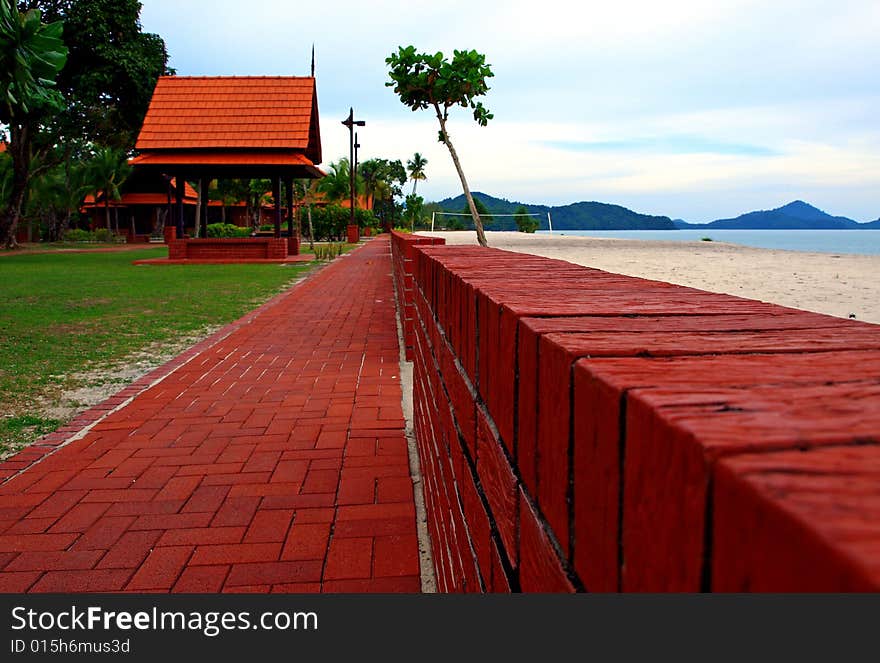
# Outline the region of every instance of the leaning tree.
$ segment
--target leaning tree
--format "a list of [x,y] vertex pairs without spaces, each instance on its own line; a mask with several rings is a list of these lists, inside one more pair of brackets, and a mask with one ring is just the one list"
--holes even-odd
[[475,98],[486,94],[489,88],[486,82],[493,74],[483,55],[474,50],[466,51],[455,50],[451,62],[440,52],[435,54],[417,53],[414,46],[400,47],[396,53],[385,59],[389,66],[391,82],[386,83],[386,87],[392,87],[402,102],[413,110],[433,108],[440,126],[439,141],[447,146],[460,179],[474,223],[480,245],[488,246],[480,217],[469,188],[457,154],[447,129],[447,123],[450,109],[457,105],[472,108],[474,120],[482,127],[494,116]]

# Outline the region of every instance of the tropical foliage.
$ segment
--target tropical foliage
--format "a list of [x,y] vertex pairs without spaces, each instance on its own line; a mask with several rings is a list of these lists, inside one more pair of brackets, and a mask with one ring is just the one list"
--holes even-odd
[[158,35],[143,32],[139,17],[142,4],[141,0],[26,0],[19,3],[19,9],[39,9],[45,22],[64,21],[63,41],[69,50],[67,63],[57,79],[57,87],[65,99],[61,112],[53,116],[48,133],[70,154],[87,153],[91,144],[105,145],[128,151],[132,147],[145,115],[158,76],[175,72],[167,67],[168,56],[164,42]]
[[32,173],[31,169],[32,145],[42,119],[63,106],[63,99],[56,88],[55,79],[67,60],[67,50],[61,38],[63,28],[61,22],[43,23],[39,10],[18,12],[9,0],[4,0],[0,5],[0,122],[9,127],[9,145],[12,173],[9,195],[0,223],[0,238],[8,248],[15,246],[17,229]]
[[358,169],[359,176],[364,184],[364,193],[368,200],[372,200],[372,208],[378,222],[392,228],[402,217],[403,209],[398,199],[402,197],[402,188],[407,180],[407,173],[401,161],[375,158],[359,164]]
[[413,156],[414,157],[407,162],[407,169],[410,178],[413,182],[413,186],[412,195],[415,195],[418,181],[423,181],[427,179],[425,171],[428,161],[420,153],[416,152]]
[[[130,174],[131,168],[127,161],[125,154],[120,150],[109,147],[98,147],[86,166],[89,180],[95,188],[94,194],[96,203],[103,202],[106,216],[106,229],[111,229],[110,200],[118,201],[121,197],[121,186]],[[116,231],[118,231],[118,218]]]
[[[139,17],[142,2],[135,0],[1,0],[0,9],[0,122],[7,127],[9,169],[0,162],[0,240],[10,247],[16,245],[16,231],[23,221],[27,223],[29,236],[57,239],[78,219],[78,211],[85,195],[103,191],[111,180],[117,190],[124,180],[124,160],[129,156],[159,75],[173,73],[167,66],[168,54],[160,36],[142,32]],[[116,175],[105,181],[96,159],[105,150],[111,150],[117,163]],[[106,207],[115,196],[111,185]]]
[[[323,193],[327,200],[333,202],[338,202],[350,199],[351,185],[351,172],[349,158],[342,157],[338,161],[330,163],[327,175],[321,179],[317,189]],[[363,184],[360,178],[355,177],[355,196],[363,192]]]
[[416,225],[421,223],[423,219],[423,207],[424,201],[422,197],[413,193],[406,197],[406,204],[404,217],[409,223],[410,230],[415,230]]
[[529,215],[528,211],[524,205],[520,205],[516,210],[514,218],[517,228],[520,232],[527,233],[535,233],[539,226],[539,222],[536,217]]

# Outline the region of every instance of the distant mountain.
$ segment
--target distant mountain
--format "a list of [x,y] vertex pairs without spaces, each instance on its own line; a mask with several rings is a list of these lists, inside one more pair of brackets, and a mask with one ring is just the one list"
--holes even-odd
[[880,228],[880,220],[868,223],[859,223],[843,216],[833,216],[803,201],[797,200],[778,208],[771,210],[749,212],[734,218],[720,219],[707,224],[692,224],[676,221],[676,226],[681,229],[707,228],[712,229],[775,229],[779,230],[800,229],[851,229]]
[[[554,231],[561,230],[674,230],[675,226],[669,217],[640,214],[621,206],[597,202],[580,202],[562,206],[552,206],[525,204],[495,197],[479,192],[474,192],[473,196],[481,201],[492,214],[514,214],[520,205],[524,205],[529,213],[539,214],[540,230],[548,230],[547,212],[550,212]],[[452,198],[443,199],[437,203],[443,211],[460,213],[466,207],[466,200],[463,194]],[[514,217],[494,217],[489,224],[484,224],[487,230],[516,230]],[[472,221],[467,217],[459,217],[466,227],[472,228]]]

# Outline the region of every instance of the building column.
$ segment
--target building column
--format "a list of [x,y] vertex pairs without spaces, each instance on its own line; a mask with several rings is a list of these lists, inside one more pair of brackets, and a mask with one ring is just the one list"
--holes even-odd
[[212,180],[207,178],[202,178],[200,181],[200,189],[199,193],[200,197],[201,205],[200,204],[201,212],[200,227],[203,237],[207,238],[208,208],[209,197],[208,196],[208,190]]
[[184,213],[185,181],[182,175],[178,174],[176,177],[176,186],[175,190],[176,198],[176,214],[177,236],[178,239],[183,239],[185,230]]
[[280,174],[276,174],[272,177],[274,208],[274,238],[281,238],[281,207],[281,181]]
[[294,218],[295,209],[293,195],[293,179],[289,177],[285,179],[285,183],[287,210],[288,240],[288,255],[299,255],[299,243],[300,239],[298,234],[295,229]]

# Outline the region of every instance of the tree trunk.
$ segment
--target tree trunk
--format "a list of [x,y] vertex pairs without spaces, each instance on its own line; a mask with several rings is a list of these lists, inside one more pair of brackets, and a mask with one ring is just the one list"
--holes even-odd
[[311,205],[309,203],[307,210],[307,214],[309,230],[309,237],[310,249],[314,252],[314,231],[312,222]]
[[118,207],[114,206],[114,218],[115,234],[118,235],[119,233]]
[[11,124],[10,129],[10,138],[9,149],[13,163],[13,178],[9,206],[3,217],[0,237],[7,249],[13,249],[18,247],[16,236],[29,181],[30,161],[30,134],[28,125],[19,125]]
[[109,204],[109,199],[108,195],[105,190],[105,207],[106,227],[108,231],[112,230],[111,224],[111,220]]
[[467,202],[474,222],[478,243],[484,247],[488,246],[482,223],[457,155],[446,129],[446,122],[437,108],[437,113],[445,143],[448,148],[460,179]]
[[224,199],[221,208],[221,221],[224,225],[226,222],[226,203]]
[[70,223],[72,216],[72,211],[69,204],[71,187],[70,174],[71,159],[69,146],[65,151],[64,171],[65,175],[65,185],[67,192],[67,196],[65,214],[59,233],[57,240],[62,240],[64,236],[70,228]]

